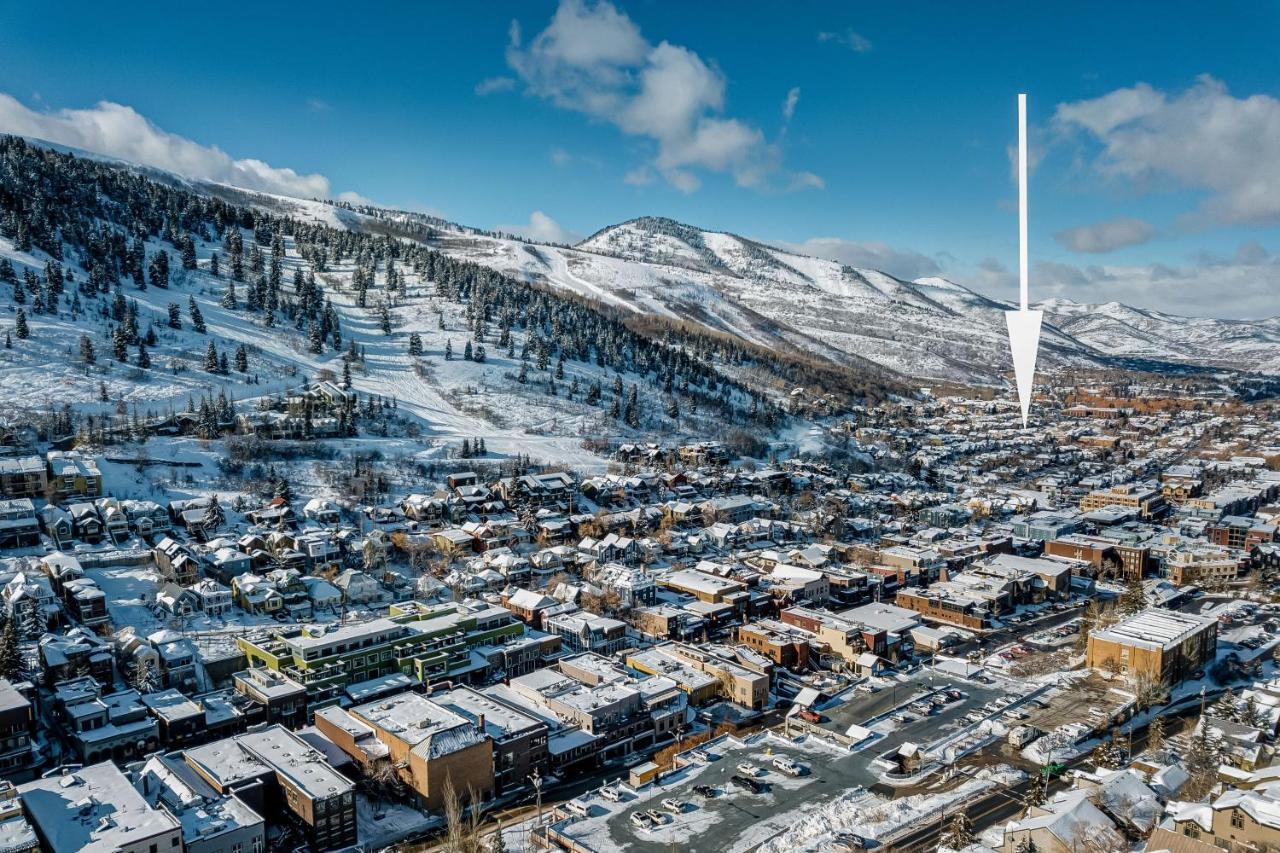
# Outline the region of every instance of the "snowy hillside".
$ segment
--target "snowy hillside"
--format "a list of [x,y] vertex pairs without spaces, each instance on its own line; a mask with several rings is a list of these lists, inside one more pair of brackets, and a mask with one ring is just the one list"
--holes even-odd
[[[225,399],[240,413],[252,411],[259,400],[318,377],[349,385],[363,400],[379,400],[420,448],[441,451],[478,438],[496,458],[518,454],[590,468],[600,465],[583,440],[633,439],[651,436],[723,437],[728,429],[755,426],[762,435],[781,423],[778,388],[767,388],[765,364],[731,338],[713,339],[671,328],[653,330],[659,342],[584,303],[570,301],[491,272],[512,263],[478,266],[414,241],[387,236],[384,223],[350,209],[174,180],[158,180],[109,164],[44,151],[0,137],[0,200],[12,200],[0,216],[0,375],[10,411],[47,412],[67,407],[117,425],[190,410],[206,400]],[[507,251],[565,261],[557,276],[571,276],[569,259],[514,241],[489,240],[494,255]],[[779,383],[799,382],[800,362],[776,370]]]

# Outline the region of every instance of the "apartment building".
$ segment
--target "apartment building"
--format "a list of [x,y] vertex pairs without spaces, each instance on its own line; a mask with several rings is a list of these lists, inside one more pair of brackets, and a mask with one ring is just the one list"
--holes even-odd
[[8,679],[0,679],[0,776],[10,779],[20,776],[31,767],[35,756],[32,750],[32,736],[35,726],[31,702]]
[[1277,536],[1277,525],[1262,522],[1255,518],[1244,516],[1225,516],[1217,522],[1206,527],[1206,537],[1214,544],[1238,550],[1247,550],[1257,545],[1275,541]]
[[1092,668],[1112,669],[1129,677],[1152,676],[1168,686],[1176,685],[1212,661],[1216,653],[1217,621],[1213,616],[1200,616],[1168,610],[1150,608],[1107,628],[1091,630],[1088,639],[1086,665]]
[[48,471],[45,461],[34,455],[0,457],[0,497],[9,498],[41,498],[45,496],[48,488]]
[[1155,487],[1129,483],[1091,491],[1080,500],[1079,508],[1083,512],[1098,510],[1111,506],[1118,506],[1137,510],[1142,519],[1147,520],[1161,516],[1166,510],[1168,506],[1161,490]]
[[236,640],[251,665],[281,672],[307,689],[310,711],[338,701],[345,686],[400,671],[426,684],[447,679],[482,679],[488,673],[484,658],[476,659],[470,652],[477,647],[511,642],[524,636],[524,627],[507,608],[470,600],[434,606],[412,601],[391,606],[388,617],[337,627],[316,625],[275,630],[266,635]]
[[20,498],[0,500],[0,549],[33,547],[40,544],[40,529],[38,516],[30,498]]
[[49,485],[61,502],[73,498],[80,499],[101,497],[103,493],[102,475],[95,460],[77,451],[65,451],[51,450],[46,455]]

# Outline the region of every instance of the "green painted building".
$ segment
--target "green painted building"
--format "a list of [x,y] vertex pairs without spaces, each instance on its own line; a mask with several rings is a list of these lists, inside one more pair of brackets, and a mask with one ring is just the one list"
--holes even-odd
[[522,639],[525,628],[507,609],[471,600],[434,605],[413,601],[391,606],[387,616],[342,626],[311,625],[285,628],[250,638],[236,639],[251,665],[279,671],[307,687],[309,711],[336,703],[346,686],[398,672],[423,682],[482,680],[487,673],[487,660],[471,650],[481,646],[500,645]]

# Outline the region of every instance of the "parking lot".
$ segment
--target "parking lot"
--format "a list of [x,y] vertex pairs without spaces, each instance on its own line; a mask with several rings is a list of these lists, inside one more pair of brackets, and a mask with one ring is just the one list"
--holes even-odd
[[[577,800],[589,810],[589,816],[564,823],[559,828],[563,835],[594,850],[665,851],[674,843],[686,849],[747,850],[783,830],[789,823],[781,818],[799,807],[824,801],[851,788],[874,784],[874,774],[868,766],[869,754],[853,755],[810,736],[798,744],[774,735],[759,735],[744,741],[722,740],[709,748],[718,758],[705,765],[692,765],[666,777],[662,785],[643,790],[639,797],[626,792],[622,803],[612,803],[595,791]],[[729,780],[742,773],[737,764],[748,761],[762,771],[756,778],[768,788],[759,794],[737,788]],[[652,809],[666,814],[666,824],[656,829],[640,829],[632,823],[632,814]],[[784,755],[809,769],[805,776],[791,777],[772,767],[773,759]],[[681,814],[672,814],[661,802],[673,798],[686,803]],[[695,786],[710,786],[718,795],[707,799],[693,791]]]
[[877,732],[882,732],[884,736],[869,747],[879,753],[908,741],[925,745],[964,725],[965,716],[997,697],[1009,693],[1008,686],[998,683],[990,685],[923,668],[903,681],[889,680],[890,685],[873,694],[855,692],[848,702],[823,712],[828,718],[821,727],[844,734],[853,726],[860,725],[920,696],[940,688],[953,687],[966,694],[961,701],[948,705],[932,715],[919,717],[902,723],[887,721],[874,727]]

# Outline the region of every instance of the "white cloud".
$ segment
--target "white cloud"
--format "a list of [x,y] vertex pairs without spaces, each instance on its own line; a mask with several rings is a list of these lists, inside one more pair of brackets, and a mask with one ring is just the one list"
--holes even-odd
[[305,104],[308,110],[312,112],[328,112],[332,110],[332,105],[323,99],[312,97],[306,100]]
[[529,223],[523,224],[502,224],[495,226],[495,230],[520,236],[532,240],[543,242],[567,244],[571,245],[581,241],[582,235],[563,227],[548,215],[537,209],[531,214]]
[[870,51],[873,46],[869,39],[851,29],[847,28],[841,31],[829,31],[819,32],[817,37],[820,42],[829,42],[841,45],[857,53],[865,53]]
[[736,118],[724,116],[726,82],[723,74],[690,49],[664,41],[656,45],[649,43],[632,20],[606,0],[592,4],[581,0],[562,0],[548,26],[525,45],[518,25],[513,25],[506,60],[528,91],[559,106],[612,124],[627,135],[648,139],[657,147],[650,168],[679,190],[692,193],[701,183],[697,170],[730,174],[740,186],[763,187],[780,168],[778,147],[768,144],[760,130]]
[[650,186],[654,181],[654,175],[652,170],[647,166],[641,166],[627,172],[623,179],[624,183],[635,186]]
[[559,167],[567,166],[571,162],[572,157],[567,150],[557,147],[551,150],[549,155],[553,164]]
[[1280,259],[1255,244],[1246,244],[1231,258],[1199,257],[1194,262],[1179,266],[1156,263],[1145,265],[1091,265],[1083,267],[1054,263],[1037,263],[1030,274],[1035,298],[1062,296],[1083,302],[1119,301],[1132,305],[1153,308],[1167,313],[1234,318],[1263,318],[1280,314]]
[[885,243],[877,241],[855,241],[832,237],[816,237],[797,243],[773,241],[773,245],[798,253],[821,258],[856,267],[877,269],[908,281],[921,277],[940,274],[943,270],[935,259],[914,250],[894,248]]
[[242,188],[304,198],[328,198],[331,193],[330,181],[321,174],[300,174],[289,168],[274,167],[258,159],[234,159],[217,147],[202,145],[184,137],[164,131],[128,106],[103,100],[91,109],[64,109],[53,112],[39,112],[29,109],[11,96],[0,92],[0,132],[26,136],[176,173],[188,177],[228,184]]
[[825,188],[825,181],[819,176],[811,172],[805,171],[801,171],[793,174],[788,189],[794,191],[811,188],[816,189],[821,189]]
[[782,110],[785,122],[790,122],[794,115],[800,96],[800,87],[792,87],[789,91],[784,102]]
[[[1156,263],[1131,265],[1078,265],[1046,261],[1034,263],[1029,274],[1033,300],[1064,298],[1083,303],[1104,303],[1114,301],[1174,314],[1254,319],[1280,315],[1280,259],[1255,242],[1247,242],[1229,257],[1202,253],[1181,265]],[[1017,277],[1002,262],[988,257],[971,269],[949,271],[948,276],[985,294],[1010,301],[1017,299]]]
[[1270,224],[1280,222],[1280,100],[1262,94],[1241,98],[1231,96],[1222,82],[1203,74],[1192,87],[1178,94],[1167,94],[1142,83],[1093,99],[1058,105],[1053,125],[1063,134],[1083,133],[1101,143],[1102,151],[1092,165],[1103,176],[1127,182],[1142,192],[1168,185],[1202,191],[1208,194],[1200,209],[1186,219],[1187,224]]
[[335,198],[336,201],[349,203],[353,205],[357,205],[378,206],[377,203],[365,196],[353,191],[345,191],[338,194]]
[[513,78],[502,76],[487,78],[477,83],[474,90],[476,95],[483,96],[496,93],[511,91],[516,87],[516,82]]
[[1155,228],[1144,220],[1133,218],[1120,218],[1114,220],[1067,229],[1056,233],[1054,237],[1059,244],[1076,252],[1093,253],[1104,253],[1128,246],[1138,245],[1147,242],[1155,236]]

